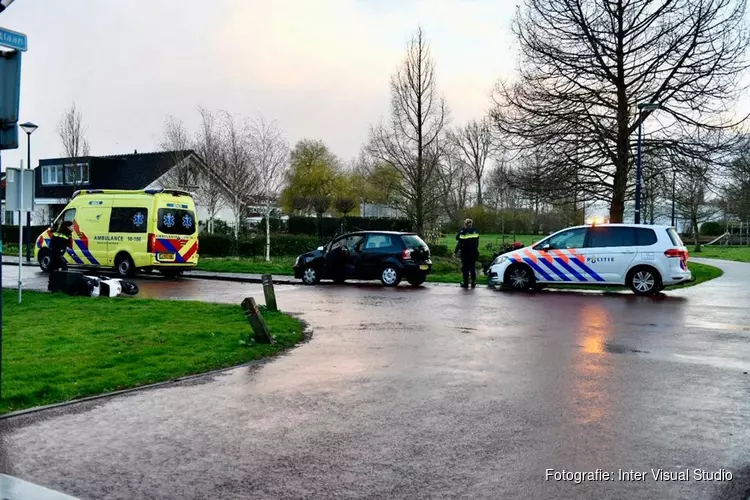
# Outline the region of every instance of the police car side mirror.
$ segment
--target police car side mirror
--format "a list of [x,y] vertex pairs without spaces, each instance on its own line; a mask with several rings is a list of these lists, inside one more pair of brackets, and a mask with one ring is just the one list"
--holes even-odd
[[551,248],[550,244],[547,243],[540,247],[540,250],[547,251]]

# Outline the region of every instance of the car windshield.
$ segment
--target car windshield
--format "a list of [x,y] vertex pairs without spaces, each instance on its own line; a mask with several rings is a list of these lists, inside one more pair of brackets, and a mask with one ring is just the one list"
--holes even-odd
[[407,248],[412,248],[427,247],[426,243],[417,235],[403,235],[402,238]]

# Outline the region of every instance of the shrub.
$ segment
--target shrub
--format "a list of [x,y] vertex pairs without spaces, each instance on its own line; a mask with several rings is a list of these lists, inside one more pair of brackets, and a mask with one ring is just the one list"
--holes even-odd
[[225,256],[234,255],[236,248],[234,237],[224,234],[201,234],[199,237],[199,254],[207,256]]
[[725,233],[725,225],[719,222],[713,221],[703,223],[700,227],[700,234],[707,236],[719,236]]
[[408,219],[390,218],[348,217],[339,218],[327,217],[318,218],[312,217],[290,216],[288,223],[288,230],[290,234],[313,235],[318,235],[318,225],[324,237],[331,237],[338,233],[345,232],[362,230],[387,231],[412,231],[413,227],[412,223]]
[[438,244],[430,245],[430,250],[431,256],[440,257],[446,257],[451,254],[450,250],[447,245]]
[[[295,256],[313,250],[319,246],[319,242],[318,238],[310,236],[290,235],[282,235],[278,234],[271,236],[271,255],[280,256]],[[265,237],[258,237],[240,240],[237,245],[237,252],[240,257],[259,257],[265,255],[265,247],[266,241]]]
[[[18,244],[19,234],[18,226],[2,225],[2,242],[5,244]],[[48,229],[49,225],[32,225],[30,228],[30,241],[33,243],[40,234]],[[25,235],[26,228],[24,224],[23,228]],[[24,244],[25,242],[25,236],[24,238]]]

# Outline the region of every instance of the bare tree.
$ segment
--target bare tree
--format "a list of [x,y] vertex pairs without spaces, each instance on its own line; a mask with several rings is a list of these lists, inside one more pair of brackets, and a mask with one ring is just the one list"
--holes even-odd
[[461,217],[462,211],[468,207],[470,202],[469,196],[469,192],[473,179],[473,173],[469,163],[460,156],[463,154],[458,151],[458,146],[454,143],[450,149],[446,152],[439,171],[440,204],[446,216],[452,221],[458,221]]
[[[559,159],[573,158],[585,184],[580,187],[583,195],[610,203],[610,220],[622,222],[631,177],[633,136],[653,111],[638,112],[637,103],[658,103],[672,122],[661,128],[671,128],[675,121],[706,129],[726,128],[733,125],[725,110],[743,92],[737,83],[747,66],[745,56],[749,40],[744,18],[745,0],[525,0],[513,27],[522,47],[519,76],[513,84],[500,83],[495,95],[494,122],[518,150],[544,144],[552,147]],[[568,160],[557,162],[563,170],[570,164]]]
[[449,133],[448,137],[457,161],[461,162],[473,172],[477,193],[477,205],[483,205],[483,181],[488,160],[492,157],[494,141],[492,133],[490,119],[485,118],[479,121],[473,119],[465,126]]
[[64,111],[58,126],[58,132],[63,148],[63,153],[66,158],[72,159],[72,164],[67,164],[63,166],[63,183],[72,186],[70,191],[71,195],[77,190],[86,176],[83,169],[89,167],[79,164],[79,158],[86,157],[90,155],[89,144],[85,136],[87,129],[83,123],[82,114],[74,102],[70,107]]
[[239,230],[242,223],[242,219],[249,202],[256,193],[257,179],[257,174],[252,167],[253,158],[249,138],[248,126],[243,122],[239,123],[235,116],[227,112],[222,112],[223,145],[221,155],[221,171],[228,189],[231,200],[230,204],[234,218],[234,237],[239,237]]
[[180,119],[170,115],[165,120],[164,130],[159,145],[162,152],[167,153],[167,159],[170,169],[159,180],[160,184],[165,187],[176,188],[191,191],[191,188],[196,187],[198,174],[195,170],[186,160],[188,153],[193,147],[193,141],[188,130]]
[[214,230],[214,219],[225,203],[227,192],[227,186],[224,181],[222,155],[222,141],[221,132],[218,128],[215,117],[212,112],[201,106],[198,110],[201,116],[201,120],[198,132],[194,140],[194,149],[207,168],[207,172],[202,172],[199,178],[199,188],[196,194],[197,202],[206,208],[208,218],[207,229],[212,234]]
[[289,165],[289,146],[275,122],[267,122],[260,116],[250,125],[250,146],[254,175],[258,183],[257,195],[265,207],[266,236],[265,257],[266,261],[270,261],[270,218],[272,210],[272,204],[277,202],[279,197],[287,169]]
[[436,187],[440,159],[442,155],[441,134],[447,119],[447,110],[443,98],[438,95],[434,62],[431,57],[429,46],[420,27],[408,45],[405,58],[401,67],[391,79],[391,118],[387,127],[382,124],[371,131],[370,153],[378,160],[391,166],[397,171],[402,182],[397,187],[398,194],[407,204],[408,213],[413,217],[417,231],[423,233],[426,221],[435,216],[439,198],[439,191]]

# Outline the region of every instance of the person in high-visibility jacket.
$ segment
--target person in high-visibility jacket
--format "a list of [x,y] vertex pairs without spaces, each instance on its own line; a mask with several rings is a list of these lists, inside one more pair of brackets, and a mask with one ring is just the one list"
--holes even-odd
[[460,252],[462,265],[463,280],[460,287],[467,288],[469,285],[469,280],[472,288],[476,287],[476,263],[479,258],[479,233],[473,225],[472,219],[466,219],[463,227],[456,236],[457,243],[454,255]]
[[64,270],[68,267],[65,258],[68,248],[72,248],[72,227],[73,225],[71,221],[62,221],[59,225],[58,230],[53,233],[50,243],[51,256],[50,271],[60,270]]

